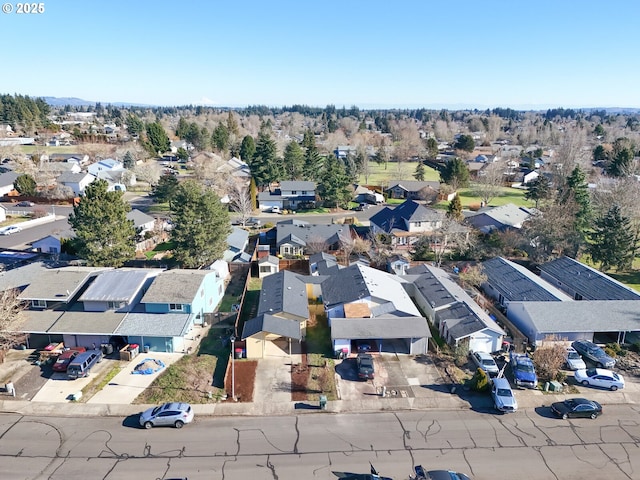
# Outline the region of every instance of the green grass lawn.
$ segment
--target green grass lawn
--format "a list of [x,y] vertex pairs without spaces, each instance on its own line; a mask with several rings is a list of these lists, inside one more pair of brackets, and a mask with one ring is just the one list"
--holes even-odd
[[[370,172],[367,184],[372,185],[388,185],[391,180],[415,180],[413,175],[417,166],[417,162],[404,162],[399,165],[396,163],[388,163],[385,170],[385,164],[378,164],[374,162],[369,162],[369,168]],[[429,167],[425,166],[425,181],[439,181],[440,177],[439,172]],[[365,183],[364,175],[361,174],[358,179],[358,183]]]
[[163,242],[159,244],[151,251],[145,252],[145,256],[147,260],[151,260],[156,254],[163,252],[172,251],[175,246],[174,242],[170,241],[166,241],[168,242]]

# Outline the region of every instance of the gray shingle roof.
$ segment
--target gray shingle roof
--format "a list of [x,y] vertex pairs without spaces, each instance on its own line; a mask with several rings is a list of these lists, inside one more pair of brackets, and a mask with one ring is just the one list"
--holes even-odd
[[640,300],[640,293],[626,286],[614,279],[594,269],[575,260],[565,256],[544,264],[539,267],[544,278],[550,278],[550,282],[561,282],[558,288],[572,290],[578,293],[585,300]]
[[428,181],[406,180],[391,180],[389,184],[388,190],[398,186],[408,192],[418,192],[424,188],[431,188],[438,191],[440,187],[440,183],[436,181]]
[[391,233],[394,230],[409,231],[409,223],[422,222],[441,222],[445,214],[432,208],[428,208],[412,200],[407,200],[400,205],[392,209],[387,207],[377,213],[370,218],[370,222],[387,233]]
[[141,211],[137,209],[133,209],[125,215],[127,219],[133,221],[135,227],[140,227],[148,223],[155,221],[154,217],[148,215]]
[[472,334],[488,328],[474,313],[465,303],[457,303],[449,308],[436,312],[436,316],[440,322],[446,322],[449,334],[453,338],[457,340],[464,338]]
[[89,279],[105,269],[100,269],[85,267],[62,267],[64,268],[46,269],[40,272],[21,293],[19,299],[30,300],[69,301],[82,286],[86,284]]
[[284,337],[301,340],[302,336],[301,331],[300,322],[268,314],[263,314],[248,321],[244,324],[242,335],[242,340],[263,332],[278,335]]
[[305,319],[309,317],[308,302],[305,283],[300,280],[296,274],[288,270],[284,270],[265,277],[263,280],[258,309],[258,315],[265,314],[270,314],[274,315],[282,313],[292,315]]
[[57,334],[83,334],[106,335],[112,335],[116,330],[124,318],[127,313],[117,313],[113,311],[101,312],[67,311],[56,321],[48,331],[48,333]]
[[84,172],[76,173],[69,172],[65,172],[61,174],[61,175],[57,177],[56,181],[59,183],[77,183],[81,182],[84,178],[88,176],[92,177],[92,175],[88,173]]
[[19,330],[28,333],[46,333],[55,323],[59,319],[63,313],[62,311],[46,310],[40,311],[30,310],[26,310],[22,312],[25,320],[19,326]]
[[29,285],[32,281],[40,276],[44,272],[50,268],[41,262],[36,262],[25,265],[21,267],[3,271],[0,271],[0,291],[17,288],[21,288]]
[[314,243],[324,243],[328,246],[335,244],[342,238],[347,238],[350,234],[348,225],[333,224],[323,225],[308,224],[304,225],[295,225],[283,224],[277,223],[276,246],[278,248],[284,243],[292,243],[297,245],[304,246]]
[[488,207],[484,210],[481,210],[474,215],[470,215],[466,219],[467,222],[482,231],[487,233],[495,229],[502,230],[509,227],[520,228],[521,224],[525,221],[532,215],[532,211],[524,207],[519,207],[513,204],[506,204],[498,207]]
[[117,328],[114,334],[126,336],[129,335],[135,336],[172,337],[180,337],[185,335],[191,325],[191,314],[168,313],[164,314],[144,313],[129,313]]
[[316,187],[315,182],[309,181],[280,181],[280,190],[293,191],[291,190],[300,191],[310,191],[314,191]]
[[216,275],[216,273],[210,270],[198,270],[176,269],[161,272],[158,276],[156,276],[147,291],[142,298],[141,303],[172,303],[189,304],[193,302],[202,286],[204,280],[207,275]]
[[427,338],[431,337],[430,331],[425,318],[417,316],[411,316],[407,317],[388,317],[366,318],[331,318],[331,336],[332,340],[341,339],[375,339],[408,338]]
[[358,264],[353,264],[348,267],[340,269],[333,275],[329,276],[322,284],[323,301],[328,307],[351,302],[370,297],[377,303],[391,302],[395,306],[394,315],[419,316],[419,312],[403,287],[399,278],[395,275]]
[[482,262],[483,272],[487,277],[487,283],[497,291],[508,301],[562,301],[571,300],[568,296],[558,290],[527,269],[519,265],[500,257],[498,257]]
[[512,302],[509,307],[510,311],[517,311],[520,317],[527,316],[540,333],[555,333],[574,332],[578,333],[636,331],[640,331],[640,310],[636,301],[630,300],[609,301],[605,300],[591,300],[589,301],[559,302]]

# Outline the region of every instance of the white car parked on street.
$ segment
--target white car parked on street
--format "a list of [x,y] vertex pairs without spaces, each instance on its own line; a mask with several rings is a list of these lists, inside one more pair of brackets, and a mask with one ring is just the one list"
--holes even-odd
[[606,369],[595,368],[578,370],[574,374],[576,382],[585,386],[592,386],[604,388],[614,391],[624,388],[624,378],[619,374]]

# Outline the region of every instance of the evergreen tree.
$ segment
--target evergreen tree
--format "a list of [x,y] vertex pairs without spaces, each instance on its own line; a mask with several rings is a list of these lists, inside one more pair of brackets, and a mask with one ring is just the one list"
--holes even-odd
[[454,145],[454,149],[463,150],[468,152],[472,152],[475,148],[475,141],[471,135],[460,135]]
[[449,161],[448,161],[440,173],[440,178],[442,182],[452,186],[454,190],[461,188],[467,187],[469,183],[469,171],[465,163],[459,158],[457,157]]
[[418,164],[416,167],[415,172],[413,176],[417,181],[424,181],[425,175],[425,170],[424,166],[422,162],[418,162]]
[[427,158],[431,160],[435,160],[438,154],[438,143],[436,139],[430,136],[427,140],[426,144],[427,150]]
[[179,120],[177,128],[175,133],[177,137],[183,140],[185,140],[185,136],[187,135],[190,126],[188,122],[181,116]]
[[225,151],[228,149],[230,140],[230,135],[226,125],[222,123],[219,123],[214,130],[211,139],[211,144],[219,151]]
[[579,165],[577,165],[566,180],[566,185],[562,193],[562,197],[563,201],[569,201],[571,198],[575,201],[579,208],[576,214],[576,229],[580,232],[584,232],[588,229],[591,222],[592,214],[590,195],[586,175]]
[[251,161],[255,153],[255,141],[251,135],[246,135],[243,139],[240,148],[240,157],[243,161],[247,162]]
[[607,171],[611,176],[620,177],[625,177],[631,175],[634,170],[634,166],[635,148],[628,138],[619,138],[614,142],[611,154],[611,159]]
[[250,181],[250,192],[251,204],[254,209],[258,208],[257,195],[257,188],[256,183],[254,178],[252,177]]
[[125,217],[131,208],[123,198],[123,191],[107,191],[108,185],[105,180],[96,180],[85,189],[85,194],[74,208],[72,213],[69,217],[69,222],[76,235],[74,242],[78,256],[86,260],[90,266],[111,267],[119,267],[135,256],[135,231],[133,222]]
[[124,156],[123,159],[123,165],[126,169],[130,170],[134,168],[136,163],[134,158],[130,151],[127,151]]
[[605,271],[615,267],[617,271],[628,269],[631,267],[634,255],[635,248],[634,241],[635,243],[634,235],[631,228],[631,222],[629,218],[623,215],[619,205],[613,204],[605,215],[596,219],[594,229],[589,235],[591,242],[589,246],[589,252],[593,261],[600,264],[600,270]]
[[325,205],[331,207],[337,206],[346,207],[350,198],[350,193],[347,187],[350,183],[349,179],[342,164],[333,156],[325,158],[325,167],[320,180],[318,188],[319,194]]
[[302,178],[304,166],[304,153],[297,141],[293,140],[286,145],[283,161],[283,166],[286,178],[290,180],[298,180]]
[[255,179],[257,186],[263,188],[272,182],[280,180],[281,176],[281,165],[277,158],[277,147],[270,135],[267,129],[262,129],[259,135],[254,156],[250,164],[252,175]]
[[176,176],[170,173],[160,176],[157,184],[152,188],[152,196],[154,196],[157,202],[162,203],[171,202],[176,195],[179,182]]
[[319,182],[324,168],[324,158],[320,155],[316,145],[314,133],[308,128],[304,133],[302,144],[302,146],[305,150],[304,155],[304,160],[303,175],[305,179],[317,182]]
[[170,141],[162,125],[158,122],[148,123],[146,127],[147,139],[150,149],[155,155],[163,153],[169,150],[170,146]]
[[179,184],[175,198],[171,203],[171,207],[174,213],[174,227],[171,233],[171,237],[175,245],[173,254],[176,261],[184,268],[202,268],[221,258],[227,247],[227,237],[230,232],[230,223],[228,209],[221,203],[219,198],[213,190],[207,189],[191,179]]
[[25,174],[20,174],[16,179],[13,184],[14,188],[22,195],[30,196],[34,196],[36,194],[36,190],[37,184],[35,180],[31,175]]
[[127,132],[131,135],[140,135],[145,129],[143,121],[139,119],[135,114],[129,114],[126,120],[127,128]]
[[179,160],[186,161],[189,159],[189,154],[185,148],[181,147],[180,146],[177,150],[176,155]]
[[463,218],[462,208],[462,204],[460,198],[458,194],[456,194],[449,204],[447,212],[447,216],[452,219],[458,221]]
[[543,175],[539,175],[537,178],[532,181],[527,183],[527,189],[524,194],[525,198],[535,202],[535,208],[538,208],[540,200],[550,199],[551,195],[551,185],[549,180],[547,176]]
[[229,134],[237,137],[239,133],[239,129],[237,121],[231,109],[228,113],[226,127]]

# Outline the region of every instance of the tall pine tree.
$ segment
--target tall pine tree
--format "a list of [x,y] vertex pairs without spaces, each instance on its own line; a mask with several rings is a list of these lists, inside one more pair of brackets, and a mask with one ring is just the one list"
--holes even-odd
[[127,261],[133,259],[135,255],[135,229],[132,221],[127,219],[126,215],[131,209],[128,203],[123,200],[123,191],[107,191],[108,185],[105,180],[96,180],[86,188],[85,194],[74,208],[72,213],[69,217],[69,222],[75,232],[76,236],[73,240],[75,250],[81,258],[85,259],[89,265],[104,267],[120,267]]
[[613,204],[605,215],[596,219],[594,229],[589,235],[591,242],[589,246],[589,252],[593,261],[600,264],[600,270],[606,271],[614,267],[619,271],[630,268],[633,260],[635,248],[634,247],[635,238],[631,228],[631,222],[629,218],[623,215],[619,205]]

